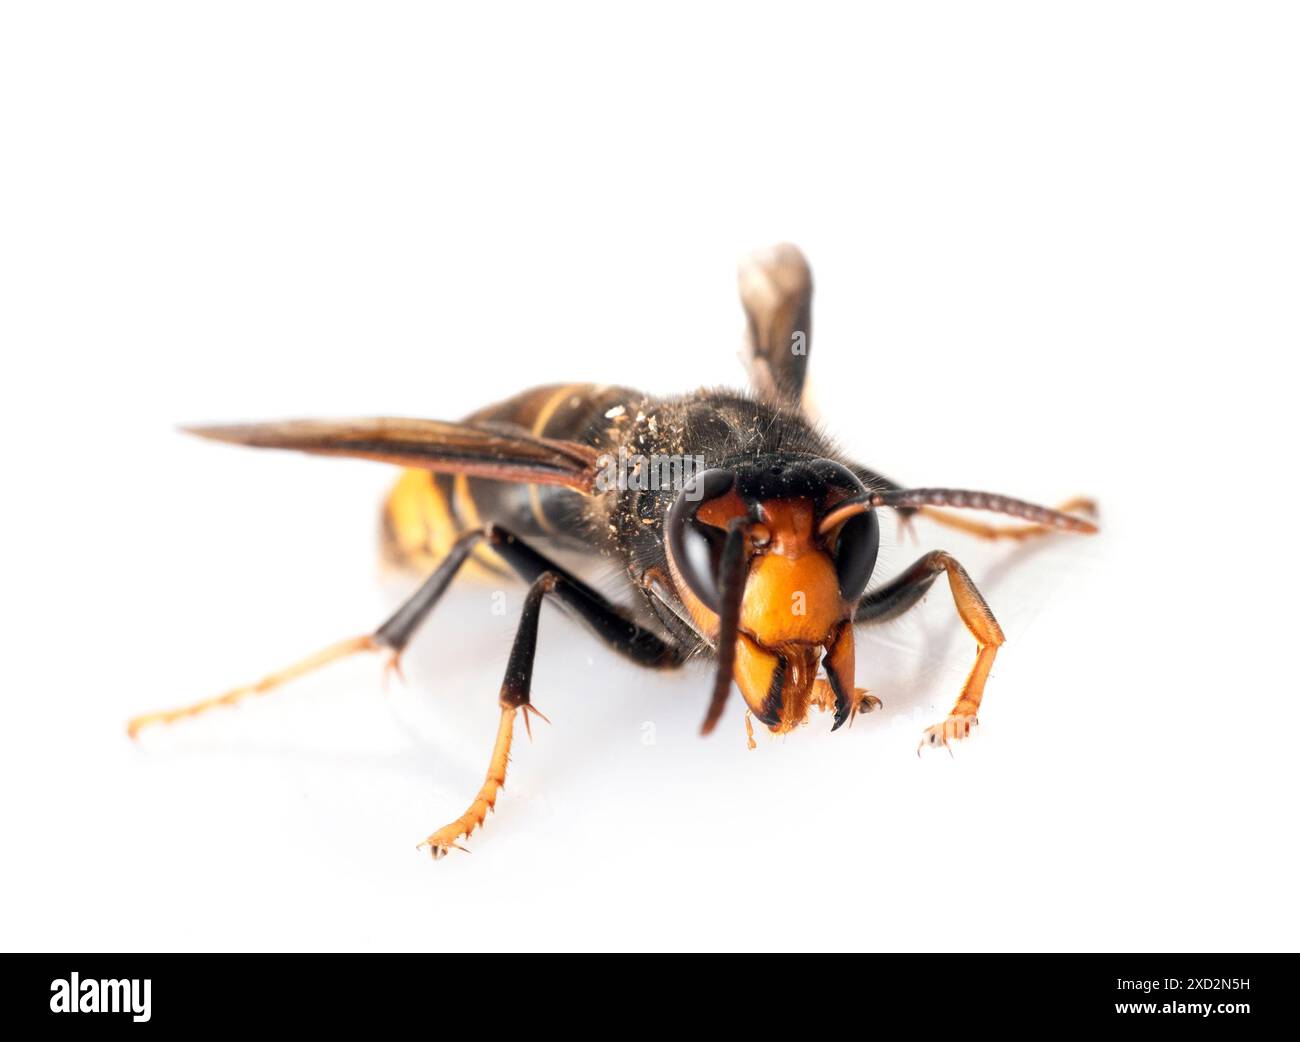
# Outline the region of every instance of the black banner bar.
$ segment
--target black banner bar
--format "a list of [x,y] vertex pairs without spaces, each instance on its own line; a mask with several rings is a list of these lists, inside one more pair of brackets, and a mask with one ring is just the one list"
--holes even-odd
[[806,1031],[855,1009],[864,1030],[903,1018],[921,1028],[943,1024],[968,1027],[1156,1027],[1238,1033],[1266,1026],[1291,1032],[1296,1013],[1296,955],[838,955],[825,958],[784,955],[672,955],[656,958],[519,957],[455,955],[40,955],[6,955],[0,995],[6,1022],[40,1030],[167,1032],[180,1029],[226,1030],[247,1027],[305,1030],[359,1028],[404,1030],[423,1023],[439,1033],[563,1026],[557,1016],[578,1024],[602,1023],[609,1031],[754,1027],[798,1023]]

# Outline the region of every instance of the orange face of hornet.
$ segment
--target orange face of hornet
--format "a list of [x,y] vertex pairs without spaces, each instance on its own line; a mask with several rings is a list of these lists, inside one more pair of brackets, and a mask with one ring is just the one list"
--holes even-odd
[[[788,732],[804,720],[811,706],[835,709],[835,728],[849,718],[855,702],[852,615],[873,570],[878,546],[878,522],[873,511],[852,512],[841,505],[866,494],[856,476],[830,461],[818,460],[707,472],[685,489],[669,516],[667,550],[673,581],[698,631],[723,653],[723,642],[734,639],[734,678],[751,712],[775,733]],[[743,544],[733,583],[727,582],[725,544],[731,531]],[[733,638],[724,629],[727,590],[739,591]]]

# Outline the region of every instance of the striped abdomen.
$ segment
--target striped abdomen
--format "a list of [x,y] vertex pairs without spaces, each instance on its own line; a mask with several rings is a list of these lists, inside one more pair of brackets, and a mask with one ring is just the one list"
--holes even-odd
[[[579,548],[590,546],[582,533],[585,497],[564,488],[437,474],[418,469],[404,470],[386,501],[383,514],[385,556],[397,564],[425,571],[437,564],[460,534],[488,522],[498,522],[524,538],[554,541]],[[535,388],[471,414],[466,420],[513,424],[536,436],[598,445],[610,423],[604,416],[610,410],[640,396],[624,388],[569,383]],[[481,544],[475,559],[495,571],[506,570],[494,554]]]

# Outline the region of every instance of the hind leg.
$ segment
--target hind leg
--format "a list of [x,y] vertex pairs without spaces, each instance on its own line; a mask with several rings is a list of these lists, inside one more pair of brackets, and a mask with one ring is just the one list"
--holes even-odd
[[400,672],[400,655],[414,631],[432,609],[452,579],[466,561],[482,533],[473,533],[454,544],[441,563],[407,602],[373,633],[344,639],[274,672],[253,683],[236,687],[219,695],[183,707],[140,715],[129,721],[127,727],[130,737],[135,738],[142,729],[157,724],[165,724],[200,715],[212,709],[233,706],[249,698],[270,693],[284,684],[344,658],[360,653],[385,651],[389,653],[387,669]]
[[[486,542],[525,580],[531,582],[547,571],[560,569],[505,530],[490,524],[461,536],[451,547],[445,558],[412,596],[373,633],[341,640],[291,665],[274,672],[253,683],[183,707],[140,715],[128,722],[127,731],[133,739],[144,727],[174,722],[269,693],[288,682],[344,658],[364,652],[388,652],[388,669],[398,670],[401,653],[480,543]],[[675,648],[622,616],[609,602],[579,580],[569,576],[565,600],[606,642],[625,654],[648,665],[674,665],[681,660]]]

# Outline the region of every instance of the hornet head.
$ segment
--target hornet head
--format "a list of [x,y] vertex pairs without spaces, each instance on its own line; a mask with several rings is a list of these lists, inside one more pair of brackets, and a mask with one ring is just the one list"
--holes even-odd
[[[811,705],[834,706],[836,728],[850,716],[854,697],[853,613],[873,571],[879,547],[879,524],[863,483],[843,465],[824,459],[779,457],[702,471],[681,490],[667,517],[665,544],[673,582],[698,631],[716,646],[720,658],[719,685],[723,696],[733,676],[751,712],[774,732],[787,732],[803,721]],[[712,710],[704,728],[710,730],[717,714]],[[825,667],[826,680],[817,681],[819,667]],[[715,691],[716,711],[722,702]]]

